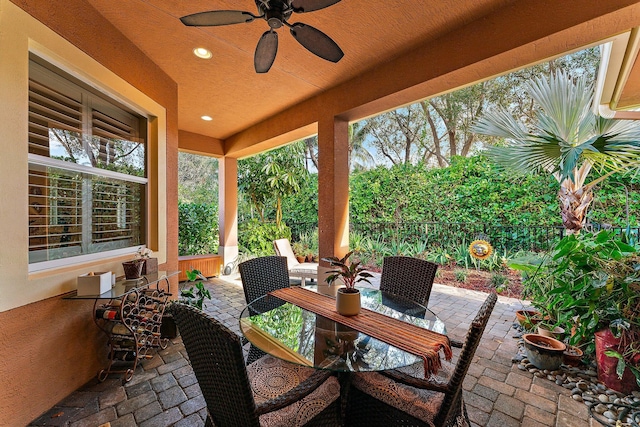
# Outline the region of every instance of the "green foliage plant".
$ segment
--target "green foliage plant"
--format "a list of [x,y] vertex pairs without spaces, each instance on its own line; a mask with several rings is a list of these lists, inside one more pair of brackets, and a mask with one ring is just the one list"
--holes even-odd
[[584,233],[569,235],[562,239],[553,250],[550,261],[539,261],[537,270],[527,277],[524,282],[525,292],[530,295],[533,303],[567,330],[574,328],[574,333],[570,340],[570,345],[584,345],[586,355],[591,353],[595,350],[594,335],[596,331],[622,321],[627,322],[635,328],[640,327],[640,267],[635,248],[626,244],[609,231],[602,231],[598,233]]
[[240,190],[249,197],[253,206],[260,216],[261,221],[266,221],[265,213],[268,205],[275,206],[275,220],[277,225],[281,225],[282,217],[282,199],[290,196],[300,191],[302,184],[308,179],[308,172],[304,164],[304,144],[300,142],[244,159],[238,164],[238,185]]
[[446,248],[441,247],[434,249],[428,253],[426,259],[434,263],[441,265],[446,265],[450,263],[452,259],[451,255],[448,252]]
[[296,256],[305,257],[309,248],[303,243],[299,241],[291,243],[291,246],[292,250]]
[[195,269],[186,271],[187,279],[185,286],[188,284],[192,285],[188,288],[183,287],[180,291],[180,300],[186,304],[202,310],[204,305],[205,299],[211,299],[210,291],[204,285],[203,281],[196,281],[199,279],[206,281],[206,277],[203,276],[199,270]]
[[180,256],[189,255],[197,255],[213,253],[217,253],[219,241],[218,226],[218,211],[217,204],[178,203],[178,207],[179,221],[178,252]]
[[491,272],[498,271],[504,271],[507,266],[506,255],[500,255],[497,251],[493,251],[490,256],[490,257],[485,260],[479,260],[473,259],[474,263],[477,263],[479,268],[483,270]]
[[467,282],[468,274],[468,270],[459,268],[454,270],[454,276],[456,280],[457,281],[463,283]]
[[475,259],[470,255],[468,243],[464,242],[462,244],[455,247],[452,252],[452,257],[454,258],[456,265],[467,269],[476,263],[474,263]]
[[508,276],[505,275],[500,273],[494,273],[491,277],[490,282],[492,287],[495,288],[498,293],[504,291],[507,286],[508,286],[509,282]]
[[284,223],[278,224],[269,222],[265,223],[256,219],[244,222],[239,225],[239,245],[243,252],[248,252],[256,256],[266,256],[275,254],[273,246],[273,241],[282,238],[291,239],[291,231]]
[[349,259],[353,255],[353,251],[349,251],[343,258],[331,257],[322,258],[322,261],[329,263],[329,266],[335,269],[328,271],[329,274],[325,280],[330,286],[335,280],[342,279],[347,293],[353,293],[358,291],[355,288],[355,284],[363,281],[370,284],[369,278],[373,277],[360,262],[356,261],[350,262]]

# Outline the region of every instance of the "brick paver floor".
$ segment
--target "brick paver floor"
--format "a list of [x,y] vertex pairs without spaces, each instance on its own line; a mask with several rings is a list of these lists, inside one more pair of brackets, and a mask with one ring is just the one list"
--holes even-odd
[[[159,351],[154,358],[143,362],[130,382],[123,385],[121,379],[114,376],[101,383],[94,379],[32,422],[30,426],[55,426],[86,427],[107,426],[115,427],[138,426],[162,427],[167,426],[203,426],[206,409],[203,397],[187,359],[179,336],[165,350]],[[464,397],[473,426],[501,427],[518,426],[554,426],[561,427],[584,426],[594,427],[600,425],[589,418],[586,406],[573,400],[569,391],[549,381],[520,370],[510,361],[518,350],[512,327],[516,311],[523,306],[519,300],[500,296],[464,383]],[[435,284],[428,306],[446,323],[449,336],[462,341],[471,322],[487,294]],[[239,334],[237,318],[245,303],[240,280],[229,276],[208,281],[208,286],[212,294],[212,300],[206,303],[205,311]]]

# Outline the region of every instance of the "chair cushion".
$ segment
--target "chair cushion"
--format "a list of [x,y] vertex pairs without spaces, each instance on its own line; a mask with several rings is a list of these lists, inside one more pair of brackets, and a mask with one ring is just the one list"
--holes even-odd
[[317,275],[318,267],[318,263],[313,263],[303,262],[305,263],[300,263],[294,267],[289,268],[289,274],[293,274],[297,273],[309,275]]
[[[442,365],[436,374],[432,374],[429,378],[429,382],[443,385],[447,383],[452,376],[455,365],[450,361],[442,361]],[[403,367],[396,370],[416,378],[425,379],[424,364],[422,361],[418,361],[413,364]]]
[[[267,355],[254,362],[247,367],[247,371],[256,403],[258,404],[278,396],[290,390],[311,376],[315,371],[314,369],[286,362],[269,355]],[[331,377],[314,391],[302,399],[282,409],[261,415],[260,420],[261,426],[278,427],[287,427],[302,426],[340,397],[340,385],[335,377]]]
[[444,397],[443,393],[427,390],[419,389],[398,383],[387,377],[378,373],[372,372],[368,373],[360,373],[352,375],[352,386],[363,392],[368,394],[376,399],[425,422],[428,425],[435,427],[433,421],[439,410],[442,404]]

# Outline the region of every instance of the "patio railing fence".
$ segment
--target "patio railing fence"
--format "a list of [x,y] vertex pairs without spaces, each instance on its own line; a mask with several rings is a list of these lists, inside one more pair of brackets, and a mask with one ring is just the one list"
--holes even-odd
[[[564,228],[560,226],[528,226],[498,225],[479,223],[406,222],[399,223],[379,222],[365,222],[363,223],[350,223],[350,233],[356,233],[392,247],[402,243],[410,245],[422,244],[426,246],[427,250],[435,248],[445,248],[450,249],[465,245],[476,239],[483,239],[489,241],[496,250],[514,252],[523,250],[530,251],[547,251],[564,236]],[[311,223],[287,223],[292,232],[292,240],[296,241],[301,233],[311,233],[317,228],[317,224]],[[603,228],[609,229],[619,234],[627,233],[627,227],[603,227],[598,224],[591,224],[588,229],[594,231],[598,231]],[[628,234],[638,241],[640,234],[640,225],[628,229]]]

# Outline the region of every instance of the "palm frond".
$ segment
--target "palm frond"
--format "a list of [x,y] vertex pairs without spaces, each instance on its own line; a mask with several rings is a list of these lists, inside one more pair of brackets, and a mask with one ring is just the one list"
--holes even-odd
[[491,110],[490,112],[479,119],[472,127],[472,132],[480,133],[480,134],[502,138],[509,140],[518,141],[526,139],[528,135],[526,128],[505,110]]

